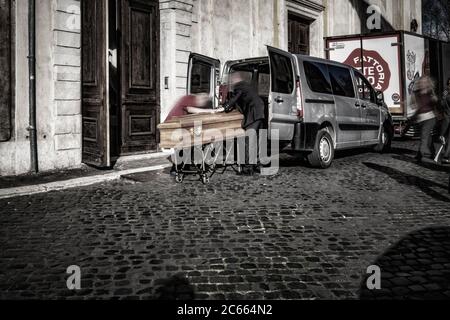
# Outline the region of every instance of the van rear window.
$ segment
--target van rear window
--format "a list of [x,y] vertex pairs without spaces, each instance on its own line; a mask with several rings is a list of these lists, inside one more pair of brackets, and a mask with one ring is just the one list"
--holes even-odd
[[332,94],[332,90],[331,85],[329,78],[327,65],[320,63],[316,63],[305,61],[304,64],[305,73],[307,80],[309,86],[311,90],[317,93]]
[[349,69],[342,67],[334,66],[330,65],[328,66],[333,92],[334,94],[340,96],[355,98],[355,93],[354,86],[350,71]]
[[206,93],[209,94],[211,90],[211,83],[212,69],[210,65],[204,64],[200,62],[195,62],[192,67],[191,76],[191,93],[194,94]]
[[293,93],[294,87],[294,79],[293,70],[292,66],[291,59],[285,56],[279,54],[270,55],[271,57],[272,82],[272,91],[278,93],[285,94],[289,94]]

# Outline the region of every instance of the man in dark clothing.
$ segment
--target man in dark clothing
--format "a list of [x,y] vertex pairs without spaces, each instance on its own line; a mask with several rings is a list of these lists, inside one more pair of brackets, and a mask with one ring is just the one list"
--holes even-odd
[[265,118],[265,110],[264,103],[254,86],[244,81],[242,75],[239,73],[233,73],[231,76],[231,84],[233,88],[233,96],[224,106],[225,112],[231,112],[237,107],[240,112],[244,115],[244,119],[242,123],[242,128],[246,130],[250,127],[254,128],[258,124],[262,126]]
[[442,103],[443,115],[444,117],[441,130],[441,140],[447,144],[446,149],[444,153],[442,163],[446,164],[450,164],[450,78],[447,82],[447,87],[443,94]]
[[[265,106],[255,87],[250,84],[245,82],[242,75],[238,72],[231,74],[230,83],[233,89],[233,93],[232,97],[224,106],[225,112],[229,113],[230,112],[237,108],[242,113],[244,117],[242,124],[242,128],[248,133],[252,130],[256,131],[256,136],[259,142],[259,131],[264,128],[265,118]],[[247,134],[246,141],[245,164],[244,174],[253,175],[254,171],[258,170],[257,166],[250,164],[249,154],[250,152],[250,142]],[[258,151],[257,145],[255,150]]]

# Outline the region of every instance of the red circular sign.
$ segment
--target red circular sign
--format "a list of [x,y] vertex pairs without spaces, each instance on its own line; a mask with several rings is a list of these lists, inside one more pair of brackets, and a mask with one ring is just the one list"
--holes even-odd
[[368,50],[355,49],[349,56],[344,63],[353,67],[363,72],[363,73],[369,81],[377,91],[383,91],[383,92],[389,88],[391,77],[391,72],[388,64],[384,58],[377,52]]

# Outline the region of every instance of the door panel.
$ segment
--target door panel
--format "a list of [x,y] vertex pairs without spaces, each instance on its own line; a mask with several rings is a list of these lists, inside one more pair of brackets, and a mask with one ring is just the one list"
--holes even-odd
[[366,122],[362,132],[362,137],[361,139],[363,144],[370,144],[377,143],[379,139],[380,129],[380,121],[381,117],[380,110],[379,106],[375,103],[364,101],[362,104],[362,120]]
[[120,151],[121,139],[121,124],[120,120],[121,116],[120,104],[120,81],[118,56],[120,45],[120,35],[118,31],[118,21],[120,21],[120,3],[116,0],[109,0],[109,51],[108,55],[109,79],[109,99],[110,121],[110,136],[111,156],[112,162],[120,156],[121,150]]
[[82,92],[83,158],[84,163],[101,167],[106,167],[110,166],[109,123],[107,64],[107,51],[108,45],[107,32],[108,6],[106,0],[85,0],[81,2],[82,12]]
[[381,117],[380,109],[377,103],[375,91],[367,79],[358,72],[355,71],[354,73],[356,81],[359,101],[361,106],[361,118],[362,120],[361,137],[362,144],[368,144],[377,143],[379,138]]
[[295,128],[294,124],[299,121],[298,116],[296,90],[296,81],[298,77],[297,70],[296,60],[295,56],[289,53],[272,47],[268,47],[271,75],[271,91],[269,97],[269,130],[279,130],[279,136],[281,141],[289,141],[293,140]]
[[159,35],[158,28],[159,24],[158,1],[121,0],[121,25],[122,35],[121,48],[121,105],[122,127],[122,154],[157,150],[158,139],[156,127],[159,122],[159,74],[158,69]]
[[335,95],[336,111],[336,119],[338,126],[338,131],[337,140],[338,148],[352,147],[360,144],[361,136],[361,127],[362,123],[361,118],[361,108],[359,100],[355,92],[354,80],[351,72],[349,68],[332,65],[329,65],[329,70],[333,93]]
[[187,95],[196,94],[207,94],[213,100],[213,106],[218,107],[218,93],[216,91],[220,74],[220,69],[221,65],[220,60],[194,53],[191,53],[189,59],[187,78],[188,79],[187,88]]

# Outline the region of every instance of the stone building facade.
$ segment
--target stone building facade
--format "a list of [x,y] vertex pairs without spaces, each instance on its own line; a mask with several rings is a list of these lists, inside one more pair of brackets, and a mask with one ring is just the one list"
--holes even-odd
[[[266,55],[266,44],[288,50],[298,49],[305,53],[319,57],[325,57],[324,37],[364,33],[368,5],[375,4],[381,8],[384,30],[409,30],[413,18],[421,25],[421,0],[170,0],[96,0],[97,19],[84,20],[80,0],[36,0],[37,90],[37,122],[39,167],[41,171],[57,170],[80,167],[85,161],[85,151],[99,145],[103,142],[92,143],[96,139],[111,139],[100,153],[100,159],[112,159],[118,156],[139,153],[157,152],[157,146],[144,140],[157,136],[156,124],[166,117],[175,101],[186,92],[188,60],[191,51],[219,59],[223,62],[227,60]],[[0,0],[2,15],[8,15],[10,19],[2,22],[10,31],[6,46],[2,46],[2,59],[8,51],[10,67],[9,78],[10,90],[1,91],[10,98],[0,100],[0,130],[7,131],[0,143],[0,175],[17,175],[30,172],[30,148],[28,126],[28,59],[27,1]],[[128,106],[121,102],[117,106],[118,112],[106,112],[104,117],[95,118],[84,105],[89,99],[83,97],[85,73],[96,75],[96,70],[88,70],[91,55],[86,48],[106,48],[97,62],[106,62],[105,76],[94,80],[108,83],[107,87],[125,100],[132,96]],[[81,28],[85,20],[89,23],[105,23],[99,30],[109,30],[108,36],[96,37],[89,47],[87,32],[92,32],[92,28]],[[116,71],[131,83],[122,82],[113,90],[111,75]],[[133,62],[146,59],[148,54],[148,63],[143,65],[142,75]],[[113,105],[110,91],[101,110],[106,110]],[[125,9],[131,14],[128,26],[124,26]],[[129,46],[126,57],[117,57],[119,51],[125,56],[122,45]],[[156,99],[147,102],[146,92]],[[153,111],[149,113],[143,110],[147,104]],[[111,130],[118,127],[116,140]],[[113,146],[113,139],[123,147]],[[125,69],[131,70],[129,74],[123,73]],[[105,135],[99,134],[99,130],[104,130]],[[120,91],[129,90],[127,94]]]

